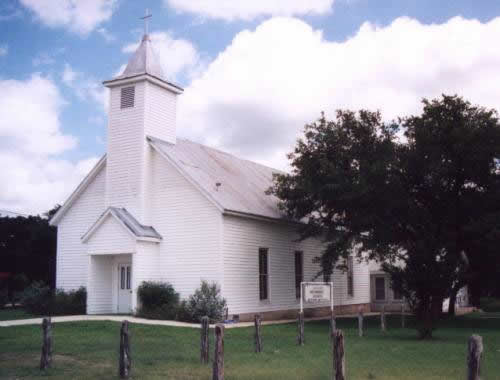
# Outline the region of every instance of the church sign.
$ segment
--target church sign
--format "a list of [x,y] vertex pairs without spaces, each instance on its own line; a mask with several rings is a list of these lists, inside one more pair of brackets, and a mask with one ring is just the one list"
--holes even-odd
[[333,282],[301,282],[301,311],[303,311],[303,303],[318,304],[316,303],[326,302],[330,301],[331,308],[333,312]]

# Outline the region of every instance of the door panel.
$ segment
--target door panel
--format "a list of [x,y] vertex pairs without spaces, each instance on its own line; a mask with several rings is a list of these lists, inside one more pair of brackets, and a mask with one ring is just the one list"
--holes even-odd
[[131,264],[118,264],[118,279],[117,283],[118,289],[118,303],[117,301],[118,309],[118,313],[131,313],[131,292],[132,294],[131,285]]

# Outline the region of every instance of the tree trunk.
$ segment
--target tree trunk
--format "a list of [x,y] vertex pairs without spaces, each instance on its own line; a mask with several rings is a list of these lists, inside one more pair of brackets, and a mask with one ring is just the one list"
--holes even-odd
[[257,313],[254,318],[255,330],[255,352],[258,353],[262,352],[262,348],[261,329],[261,316]]
[[385,305],[382,305],[382,308],[380,316],[381,326],[381,330],[384,334],[386,331],[386,320],[385,309]]
[[303,312],[299,312],[298,317],[298,336],[297,341],[298,339],[298,345],[304,345],[305,341],[304,336],[304,314]]
[[130,344],[130,337],[128,327],[128,321],[123,321],[122,324],[120,334],[120,345],[119,368],[119,374],[120,378],[124,379],[129,378],[130,374],[131,367]]
[[343,330],[337,330],[335,333],[335,338],[333,344],[333,373],[332,380],[346,380],[345,367],[345,360],[344,339]]
[[42,350],[40,364],[40,370],[44,370],[51,367],[52,357],[52,340],[51,321],[51,317],[47,318],[44,318],[42,324],[43,337]]
[[213,380],[224,380],[224,325],[220,324],[215,325],[215,346],[213,366]]
[[209,320],[208,316],[205,316],[201,318],[201,322],[200,345],[200,357],[201,363],[206,364],[209,362]]
[[468,370],[467,375],[467,380],[480,380],[480,364],[483,350],[483,346],[482,337],[477,335],[472,335],[469,339],[468,344],[467,367]]
[[455,287],[453,288],[452,288],[449,299],[448,311],[448,315],[451,316],[455,316],[456,314],[456,306],[457,294],[459,290]]

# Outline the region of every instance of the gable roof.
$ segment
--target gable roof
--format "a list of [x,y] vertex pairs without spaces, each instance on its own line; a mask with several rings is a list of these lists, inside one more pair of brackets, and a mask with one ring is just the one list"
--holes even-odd
[[275,196],[265,194],[266,190],[272,185],[273,174],[281,171],[246,160],[238,158],[232,155],[188,140],[178,139],[175,145],[156,138],[148,137],[150,144],[172,163],[183,174],[195,183],[200,190],[225,213],[232,213],[276,219],[285,219],[285,215],[277,208],[278,200]]
[[136,220],[125,208],[108,207],[104,212],[82,237],[82,242],[86,242],[106,219],[109,216],[114,217],[121,225],[125,227],[130,234],[138,240],[159,241],[163,238],[153,227],[143,225]]

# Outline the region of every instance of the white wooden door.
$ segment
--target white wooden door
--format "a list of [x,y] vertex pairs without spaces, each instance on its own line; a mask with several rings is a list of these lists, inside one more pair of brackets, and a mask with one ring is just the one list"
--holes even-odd
[[118,303],[117,301],[118,309],[118,313],[131,313],[131,296],[132,292],[131,287],[131,264],[119,264],[118,267]]

